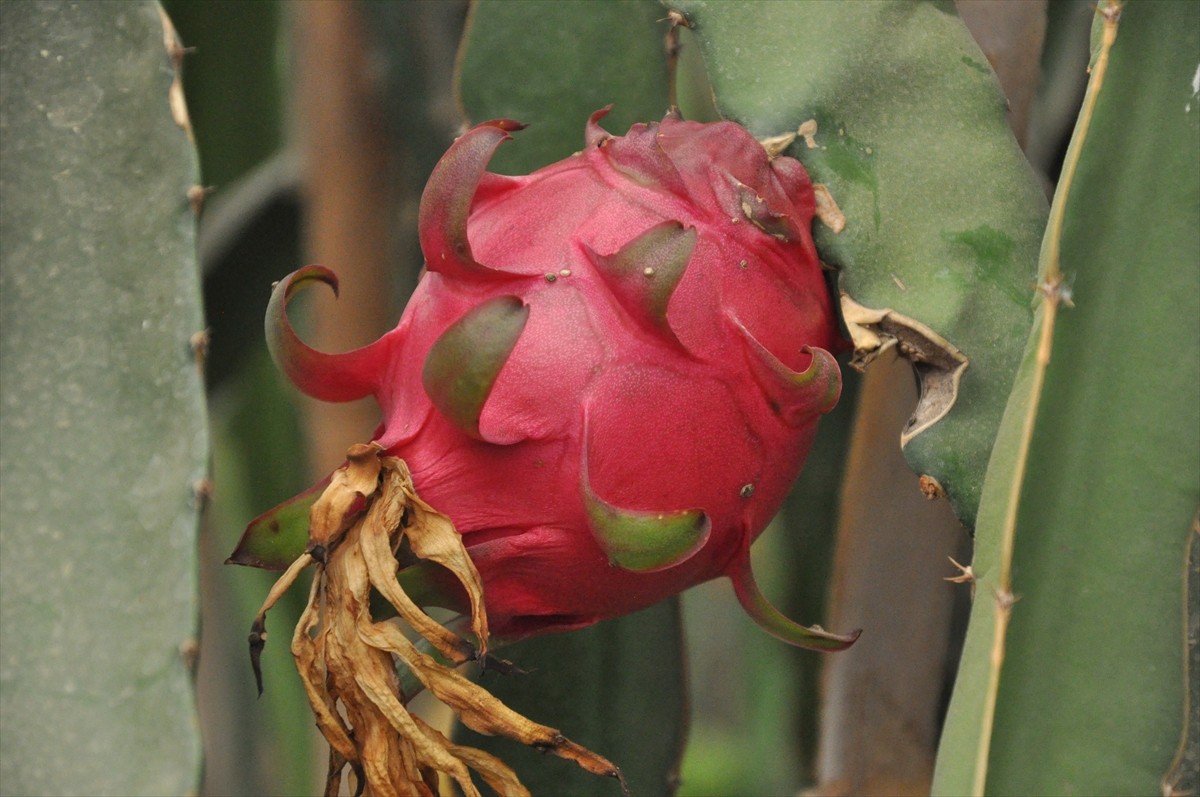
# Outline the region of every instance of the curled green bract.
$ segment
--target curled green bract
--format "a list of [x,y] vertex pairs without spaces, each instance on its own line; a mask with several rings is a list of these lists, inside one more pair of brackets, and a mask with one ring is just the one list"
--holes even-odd
[[310,347],[299,338],[288,317],[287,308],[295,294],[315,283],[327,284],[337,296],[338,280],[334,272],[324,266],[310,265],[294,272],[274,285],[266,316],[265,331],[269,351],[276,364],[296,387],[312,397],[326,401],[350,401],[370,395],[377,389],[377,379],[383,371],[388,355],[391,336],[385,336],[367,346],[341,354],[328,354]]

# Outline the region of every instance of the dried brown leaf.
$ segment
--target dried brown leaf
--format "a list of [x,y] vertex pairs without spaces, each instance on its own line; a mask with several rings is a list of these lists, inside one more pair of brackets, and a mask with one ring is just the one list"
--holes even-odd
[[249,640],[251,662],[259,695],[263,693],[263,682],[261,666],[261,654],[267,639],[267,634],[265,622],[267,613],[295,582],[300,572],[314,561],[307,551],[295,560],[273,585],[252,624]]
[[917,406],[901,434],[901,447],[943,418],[957,401],[959,385],[963,374],[969,365],[969,360],[958,348],[924,324],[888,308],[877,309],[864,307],[843,292],[841,296],[841,310],[854,346],[854,355],[850,364],[861,372],[873,359],[894,346],[900,355],[910,361],[920,381],[921,389]]
[[472,782],[466,765],[436,740],[424,732],[398,699],[393,689],[376,672],[364,671],[356,675],[356,681],[364,694],[375,706],[401,736],[411,744],[419,763],[423,763],[448,774],[456,781],[466,797],[479,797],[479,793]]

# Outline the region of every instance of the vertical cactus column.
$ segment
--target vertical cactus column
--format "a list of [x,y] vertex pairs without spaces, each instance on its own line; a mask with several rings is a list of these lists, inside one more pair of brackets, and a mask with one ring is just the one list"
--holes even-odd
[[194,214],[188,198],[198,170],[175,73],[181,51],[156,2],[117,4],[49,2],[6,5],[0,19],[0,261],[0,476],[4,486],[0,508],[0,737],[0,779],[7,794],[184,794],[197,789],[200,757],[190,671],[197,629],[196,538],[208,454],[201,365],[203,324],[194,255]]
[[1187,672],[1185,645],[1196,646],[1196,592],[1183,603],[1188,578],[1197,579],[1195,562],[1186,563],[1188,544],[1194,545],[1200,480],[1200,279],[1200,70],[1200,14],[1193,3],[1100,3],[1095,23],[1090,83],[1059,182],[1041,255],[1037,315],[993,452],[981,501],[972,572],[975,605],[939,754],[933,794],[1195,794],[1197,705],[1185,719]]

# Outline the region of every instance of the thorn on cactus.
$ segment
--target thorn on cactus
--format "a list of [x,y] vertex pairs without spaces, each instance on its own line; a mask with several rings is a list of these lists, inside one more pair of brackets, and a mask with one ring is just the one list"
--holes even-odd
[[188,346],[197,368],[203,373],[209,354],[211,342],[211,334],[209,329],[206,329],[193,333],[189,338]]
[[977,579],[972,566],[970,565],[964,565],[960,563],[952,557],[947,557],[951,563],[958,571],[957,575],[943,578],[945,581],[958,584],[967,583],[972,585],[972,598],[974,594],[974,586]]

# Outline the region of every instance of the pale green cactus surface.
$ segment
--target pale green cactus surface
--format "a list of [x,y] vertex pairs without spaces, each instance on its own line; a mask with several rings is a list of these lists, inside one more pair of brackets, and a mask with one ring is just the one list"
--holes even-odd
[[[1118,794],[1195,793],[1197,705],[1184,717],[1186,623],[1196,647],[1196,592],[1185,602],[1186,579],[1197,579],[1195,561],[1185,564],[1200,502],[1200,127],[1200,17],[1193,3],[1102,3],[1096,20],[1091,79],[1055,197],[1040,265],[1041,299],[988,471],[977,529],[971,623],[938,759],[934,794]],[[1185,780],[1170,780],[1178,744],[1190,723],[1191,761],[1179,770]]]
[[200,359],[203,325],[194,250],[196,224],[188,193],[197,180],[197,160],[178,105],[171,107],[175,68],[157,3],[20,2],[0,8],[0,404],[0,591],[0,791],[6,794],[187,794],[199,788],[200,746],[191,677],[198,625],[196,534],[207,472],[208,447]]

